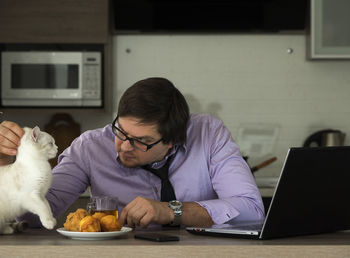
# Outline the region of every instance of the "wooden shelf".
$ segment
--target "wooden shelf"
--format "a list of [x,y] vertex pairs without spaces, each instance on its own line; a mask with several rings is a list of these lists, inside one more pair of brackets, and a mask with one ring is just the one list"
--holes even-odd
[[51,43],[55,44],[64,43],[96,43],[107,44],[109,33],[109,1],[107,0],[45,0],[0,0],[0,43]]

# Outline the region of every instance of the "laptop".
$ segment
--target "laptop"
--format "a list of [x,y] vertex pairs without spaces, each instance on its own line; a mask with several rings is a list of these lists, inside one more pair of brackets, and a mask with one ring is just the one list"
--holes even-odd
[[340,147],[316,147],[308,148],[302,147],[290,148],[288,152],[265,219],[264,221],[254,222],[254,221],[237,224],[231,224],[215,225],[211,228],[191,227],[186,227],[186,230],[195,234],[219,236],[259,239],[266,239],[304,235],[323,233],[350,229],[350,146],[342,146]]

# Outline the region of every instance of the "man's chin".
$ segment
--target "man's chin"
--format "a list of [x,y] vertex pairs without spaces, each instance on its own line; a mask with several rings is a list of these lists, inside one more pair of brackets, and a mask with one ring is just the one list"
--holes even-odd
[[120,161],[121,163],[124,167],[133,168],[140,166],[140,164],[139,164],[133,160],[126,160],[122,158],[120,158]]

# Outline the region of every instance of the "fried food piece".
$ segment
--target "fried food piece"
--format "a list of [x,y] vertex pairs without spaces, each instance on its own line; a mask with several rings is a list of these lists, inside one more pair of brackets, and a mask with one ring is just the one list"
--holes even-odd
[[103,217],[100,219],[100,222],[102,230],[103,231],[107,232],[108,231],[120,231],[122,227],[121,223],[119,221],[116,217],[117,216],[112,215],[108,215]]
[[93,217],[90,215],[85,217],[80,221],[79,226],[80,232],[100,232],[101,230],[101,228],[100,223],[98,219]]
[[91,216],[99,220],[103,217],[107,215],[105,212],[96,212]]
[[69,213],[69,215],[68,215],[65,223],[64,224],[64,228],[70,231],[80,231],[79,224],[81,220],[85,217],[89,215],[88,211],[84,209],[77,209],[76,212]]

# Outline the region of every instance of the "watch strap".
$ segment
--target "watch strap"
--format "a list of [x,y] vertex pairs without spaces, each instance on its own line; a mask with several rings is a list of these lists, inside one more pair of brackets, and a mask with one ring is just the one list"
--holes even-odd
[[174,220],[169,224],[172,226],[179,226],[181,223],[181,218],[182,216],[181,215],[183,214],[179,215],[175,215],[175,211],[174,214]]

